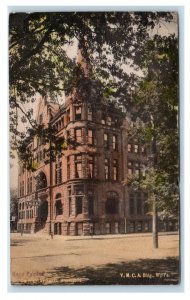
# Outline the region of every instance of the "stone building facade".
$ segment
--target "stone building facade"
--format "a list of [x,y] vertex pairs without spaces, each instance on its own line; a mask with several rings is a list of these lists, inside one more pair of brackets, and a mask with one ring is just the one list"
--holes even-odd
[[134,174],[139,175],[145,172],[147,164],[146,149],[138,143],[129,143],[127,135],[127,122],[123,113],[116,106],[109,107],[104,104],[93,110],[85,103],[76,104],[70,95],[63,106],[50,102],[45,98],[41,99],[38,110],[37,122],[55,128],[57,136],[63,136],[67,139],[72,139],[78,141],[78,147],[70,147],[57,156],[54,162],[50,162],[46,157],[44,144],[36,137],[30,145],[36,167],[35,172],[28,171],[21,166],[19,172],[19,211],[18,230],[28,232],[39,232],[68,235],[110,234],[151,231],[151,216],[147,214],[146,194],[142,192],[134,192],[122,183],[128,174]]

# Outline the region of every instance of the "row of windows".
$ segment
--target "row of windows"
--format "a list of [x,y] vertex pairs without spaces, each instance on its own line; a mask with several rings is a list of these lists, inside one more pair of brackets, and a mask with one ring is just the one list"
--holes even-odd
[[[87,178],[91,179],[96,177],[95,161],[95,157],[90,155],[83,155],[79,154],[74,156],[74,178]],[[105,180],[115,180],[115,181],[119,180],[119,169],[118,160],[114,159],[111,165],[111,160],[107,158],[105,158],[104,163],[104,176]],[[55,184],[59,184],[62,183],[62,162],[58,160],[57,159],[55,166]],[[45,174],[42,172],[37,176],[36,181],[36,190],[38,190],[47,187],[47,180]],[[32,193],[33,189],[33,181],[32,177],[31,177],[27,179],[27,194]],[[70,157],[71,156],[67,157],[67,180],[71,179],[71,162]],[[24,182],[23,180],[20,184],[20,197],[24,196]]]
[[130,142],[127,146],[128,152],[130,153],[145,154],[145,147],[143,146],[138,145],[140,144],[130,144]]
[[[70,109],[68,109],[65,114],[65,115],[60,118],[53,126],[56,131],[59,131],[64,128],[64,126],[68,124],[71,120],[71,113]],[[75,106],[74,109],[74,121],[77,121],[82,120],[82,110],[81,106]],[[93,119],[93,114],[91,109],[89,107],[88,110],[87,120],[92,121]]]
[[[60,118],[53,126],[54,127],[56,131],[60,131],[63,127],[71,121],[71,111],[72,110],[68,109],[65,114],[65,115]],[[107,126],[116,125],[116,127],[119,123],[119,118],[117,117],[113,117],[105,115],[107,114],[102,114],[101,123],[104,125],[109,125]],[[74,121],[78,121],[82,120],[82,107],[80,106],[75,106],[74,109]],[[89,121],[93,121],[94,118],[95,120],[95,117],[91,108],[89,106],[87,113],[87,120]]]
[[147,213],[148,213],[147,196],[147,194],[143,194],[143,196],[140,192],[138,193],[131,193],[129,196],[129,211],[130,215],[143,215]]
[[140,175],[145,176],[146,174],[146,166],[145,164],[141,164],[137,162],[128,162],[128,175],[136,175],[138,178]]

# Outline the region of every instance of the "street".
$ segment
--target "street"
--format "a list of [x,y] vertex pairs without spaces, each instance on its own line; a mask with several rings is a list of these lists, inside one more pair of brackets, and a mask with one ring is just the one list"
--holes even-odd
[[84,237],[78,236],[79,237],[56,236],[52,239],[46,235],[35,235],[25,234],[22,236],[14,232],[11,236],[11,284],[34,285],[53,285],[57,284],[62,285],[97,285],[120,284],[125,285],[148,284],[177,284],[179,281],[179,238],[178,234],[163,234],[159,236],[159,249],[153,249],[152,244],[152,238],[151,234],[140,234]]

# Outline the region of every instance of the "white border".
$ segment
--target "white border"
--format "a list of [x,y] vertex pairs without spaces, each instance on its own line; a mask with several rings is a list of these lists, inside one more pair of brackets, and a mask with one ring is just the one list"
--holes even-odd
[[[6,214],[9,200],[9,181],[8,144],[8,79],[7,49],[8,23],[7,13],[10,7],[15,7],[16,12],[23,7],[26,12],[26,5],[35,8],[40,6],[45,9],[58,10],[58,6],[69,10],[72,6],[77,9],[89,7],[89,1],[91,6],[107,6],[107,10],[112,6],[116,7],[121,6],[122,11],[124,6],[131,8],[135,6],[140,10],[150,9],[154,10],[154,6],[157,6],[168,9],[175,6],[184,6],[184,12],[185,22],[184,31],[185,55],[182,48],[180,52],[181,60],[185,60],[183,75],[183,63],[181,69],[181,108],[181,156],[181,190],[184,198],[185,208],[182,212],[182,216],[186,220],[183,227],[184,235],[183,233],[182,244],[185,239],[184,258],[184,289],[177,291],[175,287],[170,287],[166,294],[165,286],[155,287],[126,287],[120,286],[116,289],[111,286],[100,291],[105,292],[109,291],[113,293],[105,296],[110,297],[125,297],[129,295],[132,299],[139,296],[147,299],[152,296],[152,292],[155,291],[154,298],[157,299],[161,297],[160,292],[166,297],[170,296],[174,299],[187,299],[190,294],[190,248],[189,250],[190,238],[189,230],[190,208],[189,189],[190,185],[188,175],[188,170],[190,153],[189,144],[189,126],[190,100],[189,96],[190,78],[189,72],[190,64],[190,53],[189,49],[190,41],[190,0],[162,0],[156,1],[149,0],[108,1],[100,0],[82,1],[55,1],[48,0],[10,1],[1,1],[0,12],[1,31],[0,46],[1,72],[1,104],[0,109],[1,147],[0,154],[1,177],[0,220],[1,247],[0,258],[1,273],[0,288],[0,292],[3,299],[11,299],[14,297],[21,299],[26,296],[30,300],[33,297],[53,297],[52,292],[56,292],[56,286],[50,292],[49,287],[45,287],[45,292],[50,294],[41,295],[41,292],[33,294],[29,289],[27,295],[23,292],[22,286],[19,292],[8,290],[8,279],[9,241],[9,220],[5,220],[9,213]],[[83,293],[77,294],[81,292],[89,291],[89,288],[81,287],[76,289],[74,287],[72,292],[67,297],[95,297],[100,295]],[[71,290],[64,287],[59,287],[59,292],[71,292]],[[114,289],[118,292],[127,292],[127,295],[120,293],[115,296]],[[55,296],[60,299],[63,295],[56,293]],[[96,292],[92,286],[91,291]],[[186,100],[182,100],[184,94]],[[180,35],[184,35],[181,31]],[[28,289],[24,289],[26,293]],[[137,292],[141,292],[140,296]]]

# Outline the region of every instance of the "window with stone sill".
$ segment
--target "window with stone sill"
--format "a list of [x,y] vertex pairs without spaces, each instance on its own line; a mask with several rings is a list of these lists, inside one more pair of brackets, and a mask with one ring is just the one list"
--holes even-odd
[[113,177],[114,181],[117,181],[119,179],[118,168],[118,160],[114,159],[113,162]]
[[108,149],[109,147],[109,135],[106,133],[104,133],[104,148]]
[[88,177],[89,178],[91,179],[94,178],[94,156],[90,155],[89,155],[87,159],[87,164],[88,168],[87,166],[88,174],[87,173]]
[[88,107],[88,116],[87,117],[88,121],[92,121],[93,119],[92,108]]
[[61,199],[61,194],[60,193],[56,195],[55,210],[56,216],[64,214],[63,213],[63,207]]
[[129,153],[133,152],[132,151],[132,145],[130,144],[128,144],[127,148]]
[[139,151],[139,145],[138,144],[134,144],[134,153],[138,153]]
[[110,172],[109,159],[107,158],[105,158],[104,162],[104,166],[105,180],[109,180],[110,176]]
[[94,143],[94,133],[92,129],[88,129],[88,143],[89,145],[93,145]]
[[114,135],[113,134],[112,143],[113,150],[117,150],[118,148],[118,144],[117,137],[118,136]]
[[83,142],[82,141],[82,129],[80,128],[76,128],[75,131],[75,140],[79,143]]
[[82,178],[83,173],[82,172],[82,155],[76,155],[75,158],[75,178]]
[[81,106],[76,106],[75,109],[75,121],[81,120],[82,116],[82,110]]

